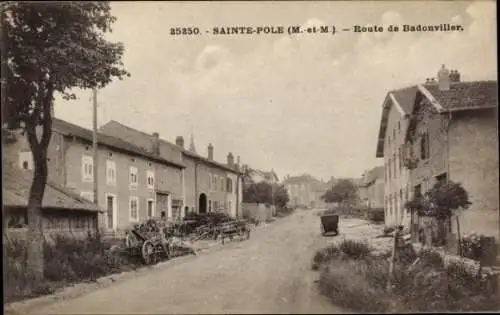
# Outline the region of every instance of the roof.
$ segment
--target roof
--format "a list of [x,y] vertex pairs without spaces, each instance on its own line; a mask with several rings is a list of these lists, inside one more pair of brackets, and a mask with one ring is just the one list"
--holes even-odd
[[194,152],[184,149],[183,149],[182,153],[186,156],[203,162],[211,165],[237,174],[241,174],[241,172],[237,169],[229,166],[204,157]]
[[383,104],[382,117],[379,132],[376,153],[376,157],[383,157],[384,144],[388,118],[390,109],[394,102],[392,100],[394,99],[401,110],[403,116],[410,115],[413,111],[417,94],[420,92],[434,104],[440,113],[447,112],[465,110],[474,110],[486,108],[493,108],[498,106],[497,81],[489,80],[483,81],[459,82],[450,83],[450,89],[445,91],[439,90],[438,84],[415,85],[400,89],[388,92]]
[[[20,207],[27,207],[28,203],[29,195],[34,173],[29,171],[18,170],[11,166],[4,166],[3,175],[3,206]],[[100,211],[100,209],[93,203],[79,196],[75,193],[56,184],[47,181],[42,204],[42,208],[53,208],[86,211]]]
[[254,169],[253,172],[259,175],[265,179],[265,180],[272,181],[272,180],[279,181],[279,179],[277,175],[273,170],[269,171],[265,171],[257,169]]
[[[160,145],[165,145],[180,151],[184,155],[204,162],[225,170],[230,171],[236,173],[241,173],[236,169],[201,156],[195,152],[192,152],[183,148],[164,139],[160,138]],[[140,149],[147,152],[147,147],[153,139],[154,136],[139,130],[125,125],[111,119],[104,127],[101,127],[105,129],[106,125],[113,124],[122,128],[125,128],[129,131],[133,132],[141,138],[136,138],[137,143],[134,144],[139,145],[143,148]],[[105,130],[104,133],[108,133]]]
[[402,116],[411,114],[415,101],[416,94],[419,88],[415,85],[394,90],[388,92],[384,100],[378,137],[376,152],[376,157],[383,157],[384,144],[386,131],[387,127],[390,110],[393,106],[398,106],[399,111]]
[[[185,166],[178,162],[171,161],[161,157],[156,156],[133,144],[116,137],[100,132],[98,132],[98,144],[109,147],[116,150],[130,154],[147,158],[160,163],[170,165],[179,168],[185,168]],[[93,132],[90,130],[54,117],[53,122],[53,129],[68,136],[74,136],[84,140],[91,141],[93,140]]]
[[463,82],[451,83],[449,90],[444,91],[440,91],[437,84],[426,84],[422,86],[435,98],[441,108],[441,112],[444,112],[460,110],[467,110],[483,108],[492,108],[498,106],[497,81],[483,81]]

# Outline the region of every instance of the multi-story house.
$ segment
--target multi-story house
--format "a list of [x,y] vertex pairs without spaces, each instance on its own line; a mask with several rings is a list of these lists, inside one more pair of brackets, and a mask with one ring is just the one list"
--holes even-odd
[[498,129],[497,124],[498,114],[497,81],[489,81],[460,82],[458,72],[454,71],[450,72],[443,66],[438,72],[437,81],[432,80],[418,87],[408,129],[406,135],[408,165],[412,164],[410,181],[414,194],[423,194],[433,186],[436,181],[451,181],[460,183],[468,193],[471,204],[469,209],[455,212],[459,220],[459,228],[454,218],[451,222],[451,232],[456,235],[458,227],[463,234],[474,231],[490,236],[499,237],[499,214]]
[[[98,133],[97,170],[94,169],[94,156],[92,148],[93,135],[92,131],[59,119],[53,118],[52,138],[49,144],[48,153],[49,180],[64,187],[68,188],[89,200],[94,200],[94,172],[97,171],[98,203],[101,209],[105,210],[105,215],[100,222],[108,230],[122,230],[134,223],[147,218],[161,215],[165,216],[172,212],[172,200],[178,198],[180,192],[175,190],[181,185],[181,177],[183,166],[180,162],[168,160],[157,155],[151,154],[132,144],[121,139],[100,133]],[[18,137],[16,142],[6,147],[12,163],[16,163],[22,169],[33,169],[33,158],[25,137]],[[161,198],[161,192],[167,192],[165,198]]]
[[177,160],[185,166],[181,175],[182,200],[178,201],[184,206],[173,213],[174,217],[181,217],[191,211],[202,213],[217,211],[225,211],[234,216],[239,216],[241,211],[242,193],[241,176],[232,154],[228,154],[227,164],[217,163],[213,157],[213,145],[209,144],[207,158],[196,153],[192,137],[189,150],[184,147],[184,138],[180,136],[175,138],[175,144],[160,138],[158,132],[151,135],[124,125],[112,120],[100,128],[103,133],[126,140],[146,150],[151,150],[151,143],[158,143],[160,156]]
[[325,204],[321,197],[326,191],[326,184],[320,181],[312,176],[308,174],[304,174],[297,176],[286,176],[283,183],[288,192],[289,196],[289,203],[291,206],[314,207],[321,207],[325,205]]
[[[391,184],[386,184],[386,208],[390,214],[394,208],[398,211],[404,211],[393,195],[399,189],[403,192],[402,202],[417,194],[423,194],[432,187],[436,181],[452,181],[461,183],[468,193],[472,205],[468,210],[455,212],[459,218],[461,234],[475,230],[484,234],[498,237],[499,231],[498,177],[497,81],[485,81],[461,82],[458,71],[448,71],[444,66],[438,71],[437,80],[429,79],[425,84],[421,84],[404,89],[405,97],[394,97],[393,104],[397,102],[404,109],[402,133],[397,138],[397,147],[392,148],[386,131],[391,129],[385,126],[396,126],[398,115],[392,119],[388,117],[382,119],[377,156],[383,156],[389,169],[386,173],[387,179]],[[394,156],[394,152],[398,152],[399,160],[402,164],[405,177],[394,178],[395,171],[391,160]],[[456,220],[452,220],[452,234],[457,232]],[[394,223],[390,221],[385,224]]]
[[373,209],[378,208],[384,208],[384,191],[385,187],[384,178],[384,166],[379,166],[365,172],[363,176],[362,182],[360,186],[364,192],[363,198],[359,197],[363,203],[365,207]]
[[410,199],[411,188],[409,185],[409,170],[403,164],[405,136],[409,122],[409,118],[413,105],[417,88],[413,86],[395,90],[388,92],[382,105],[382,114],[378,138],[376,154],[376,158],[384,158],[384,200],[385,222],[386,226],[403,225],[409,228],[410,215],[403,205]]

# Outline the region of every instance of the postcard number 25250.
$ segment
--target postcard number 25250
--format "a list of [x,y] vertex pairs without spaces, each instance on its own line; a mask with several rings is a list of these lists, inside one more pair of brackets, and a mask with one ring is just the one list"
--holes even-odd
[[170,28],[170,35],[198,35],[200,32],[199,28],[195,27],[176,27],[174,28]]

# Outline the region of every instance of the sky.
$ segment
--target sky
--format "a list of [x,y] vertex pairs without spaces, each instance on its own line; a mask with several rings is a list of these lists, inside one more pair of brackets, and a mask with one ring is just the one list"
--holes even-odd
[[[242,158],[240,162],[264,170],[274,169],[280,177],[307,173],[326,180],[331,177],[358,177],[366,170],[383,163],[375,154],[383,100],[389,90],[425,82],[425,78],[434,77],[442,64],[451,69],[459,69],[464,81],[497,78],[495,1],[452,1],[391,1],[225,2],[112,2],[112,13],[118,18],[107,39],[125,44],[124,64],[132,77],[115,81],[98,92],[98,125],[114,120],[149,133],[158,132],[162,138],[174,142],[176,136],[184,136],[187,145],[192,130],[198,154],[206,155],[208,143],[213,143],[215,159],[223,163],[229,151]],[[464,32],[407,33],[399,32],[312,34],[211,35],[203,32],[219,26],[306,26],[333,25],[338,29],[355,26],[418,24],[433,25],[442,23],[463,24]],[[88,128],[92,126],[91,91],[75,91],[79,99],[71,101],[56,99],[54,112],[57,117]],[[204,34],[197,36],[171,36],[170,27],[198,26]]]

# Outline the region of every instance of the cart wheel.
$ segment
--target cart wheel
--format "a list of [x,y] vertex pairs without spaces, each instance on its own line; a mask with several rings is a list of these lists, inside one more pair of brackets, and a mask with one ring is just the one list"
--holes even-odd
[[142,248],[142,256],[145,263],[146,264],[151,264],[154,258],[154,247],[150,240],[148,240],[144,242]]

